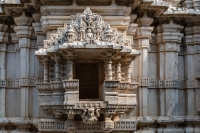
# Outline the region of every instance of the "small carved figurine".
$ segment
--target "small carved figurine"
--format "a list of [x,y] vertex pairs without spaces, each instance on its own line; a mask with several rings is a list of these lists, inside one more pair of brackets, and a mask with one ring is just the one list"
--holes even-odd
[[84,123],[89,124],[93,124],[97,122],[98,121],[98,117],[100,116],[99,112],[98,112],[100,109],[89,108],[89,109],[84,110],[84,112],[81,116]]
[[94,40],[94,36],[91,30],[92,29],[88,29],[87,31],[85,40],[87,44],[96,44],[96,42]]

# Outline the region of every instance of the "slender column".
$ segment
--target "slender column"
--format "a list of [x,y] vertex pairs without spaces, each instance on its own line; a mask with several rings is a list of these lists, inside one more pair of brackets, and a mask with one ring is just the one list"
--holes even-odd
[[[1,32],[1,36],[0,38],[3,38],[0,41],[1,42],[0,45],[0,62],[1,60],[0,65],[0,82],[1,80],[0,84],[1,88],[0,86],[0,117],[5,117],[6,115],[5,109],[6,101],[5,103],[6,90],[6,53],[7,47],[6,42],[8,42],[8,33],[4,32]],[[2,27],[2,28],[6,26],[7,25],[0,24]],[[3,85],[4,83],[5,85]],[[6,28],[7,30],[7,27]]]
[[[149,76],[149,54],[148,52],[150,44],[149,45],[149,40],[151,36],[151,32],[153,31],[153,27],[150,27],[150,26],[153,21],[153,19],[148,17],[146,12],[143,16],[142,18],[139,18],[140,23],[141,21],[142,26],[137,28],[136,33],[137,36],[135,38],[138,44],[137,44],[141,54],[139,57],[138,61],[139,67],[139,73],[138,71],[139,77],[138,96],[138,110],[139,116],[144,117],[144,118],[148,116],[148,94]],[[146,132],[151,133],[152,131],[147,128],[150,122],[151,124],[152,120],[150,119],[147,121],[146,119],[142,119],[144,120],[141,120],[140,129],[141,127],[141,133]]]
[[[194,88],[195,74],[195,58],[194,60],[195,52],[195,46],[192,44],[194,43],[193,40],[194,35],[193,31],[193,27],[186,27],[185,30],[186,35],[185,37],[186,41],[185,46],[186,50],[185,55],[185,71],[186,89],[186,113],[187,117],[190,117],[195,116],[196,112],[195,108],[195,92]],[[192,119],[191,117],[190,119]]]
[[[51,58],[55,60],[55,81],[52,81],[51,84],[53,91],[53,100],[52,104],[55,105],[62,105],[64,100],[64,88],[63,88],[61,79],[60,74],[60,57],[61,55],[56,53],[52,55]],[[58,113],[56,117],[59,117],[60,114]]]
[[21,94],[20,98],[21,104],[21,117],[23,118],[27,118],[28,116],[28,102],[29,104],[28,95],[30,93],[28,93],[30,85],[30,77],[29,73],[30,69],[30,49],[29,51],[30,45],[30,41],[29,37],[31,37],[32,27],[30,26],[33,19],[28,17],[27,18],[25,14],[24,11],[20,17],[16,17],[14,20],[17,25],[14,29],[19,39],[20,54],[21,75],[20,82]]
[[[64,96],[64,105],[74,105],[75,103],[75,102],[79,101],[79,81],[78,79],[74,79],[73,76],[74,76],[73,73],[73,59],[75,58],[75,54],[72,52],[68,52],[66,53],[62,53],[63,55],[67,60],[67,78],[66,80],[62,80],[64,87],[65,91]],[[69,119],[73,119],[74,117],[74,113],[71,109],[68,113],[68,117]]]
[[118,61],[116,67],[116,79],[120,81],[121,81],[121,65],[120,61]]
[[107,59],[106,67],[107,73],[107,80],[112,80],[112,62],[110,57],[109,59]]
[[131,84],[131,61],[128,61],[126,64],[126,81],[130,82]]
[[104,60],[104,72],[105,76],[104,80],[107,80],[108,79],[107,74],[107,62],[108,61]]
[[49,74],[48,65],[48,61],[47,57],[45,57],[43,65],[44,71],[44,80],[43,78],[44,83],[48,83],[49,81]]
[[139,93],[139,116],[147,116],[148,110],[148,94],[147,90],[148,84],[148,76],[149,66],[148,55],[149,43],[149,39],[151,35],[151,31],[154,29],[151,27],[139,27],[137,30],[137,32],[138,34],[145,33],[145,31],[148,31],[149,35],[148,36],[144,34],[143,36],[143,34],[139,36],[138,35],[138,40],[137,40],[140,52],[141,52],[141,55],[139,57],[139,85],[138,89]]
[[55,77],[56,81],[60,81],[61,80],[60,77],[60,60],[59,59],[55,59],[56,64],[55,65]]
[[73,59],[72,58],[68,58],[67,61],[67,78],[68,80],[72,80],[73,78]]

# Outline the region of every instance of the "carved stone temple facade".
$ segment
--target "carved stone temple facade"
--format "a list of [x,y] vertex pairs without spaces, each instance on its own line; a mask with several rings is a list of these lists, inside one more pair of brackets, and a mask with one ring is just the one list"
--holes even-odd
[[0,0],[0,133],[97,133],[200,133],[200,0]]

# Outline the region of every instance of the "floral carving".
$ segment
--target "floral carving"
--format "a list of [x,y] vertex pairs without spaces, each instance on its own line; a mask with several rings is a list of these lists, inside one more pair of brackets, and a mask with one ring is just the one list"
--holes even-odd
[[71,21],[68,25],[67,27],[62,28],[58,28],[57,32],[51,35],[50,39],[48,40],[44,40],[44,44],[46,48],[51,48],[56,49],[58,45],[63,45],[65,42],[65,45],[73,45],[73,41],[74,42],[78,41],[83,43],[82,44],[94,44],[98,45],[98,42],[102,42],[100,41],[106,42],[113,43],[108,45],[114,45],[112,44],[125,46],[131,48],[132,48],[132,44],[133,42],[131,37],[127,36],[124,32],[120,32],[116,29],[111,28],[109,23],[104,22],[102,18],[99,14],[95,13],[92,13],[92,12],[88,6],[84,11],[83,13],[79,14],[76,15],[76,19]]

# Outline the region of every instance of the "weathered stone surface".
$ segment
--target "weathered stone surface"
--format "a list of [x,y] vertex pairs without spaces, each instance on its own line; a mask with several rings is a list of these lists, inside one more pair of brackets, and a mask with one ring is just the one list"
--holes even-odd
[[13,132],[87,132],[109,132],[120,133],[124,132],[151,133],[199,133],[200,131],[200,59],[200,4],[199,0],[122,0],[70,0],[66,1],[58,0],[22,0],[1,0],[0,17],[0,132],[4,133]]

